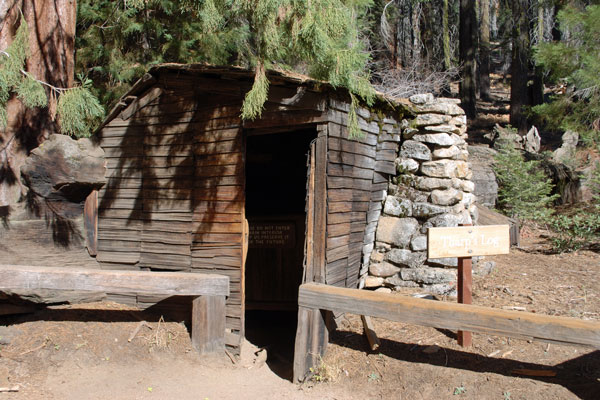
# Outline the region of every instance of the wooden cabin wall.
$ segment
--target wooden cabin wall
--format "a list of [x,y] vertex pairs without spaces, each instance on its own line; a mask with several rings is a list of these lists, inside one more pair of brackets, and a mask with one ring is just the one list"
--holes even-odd
[[[348,138],[348,103],[331,99],[326,103],[327,95],[287,82],[272,82],[270,94],[262,119],[242,122],[239,117],[243,96],[251,85],[250,81],[233,77],[201,76],[174,71],[161,71],[153,85],[138,96],[101,130],[101,145],[106,152],[108,185],[99,193],[98,260],[104,268],[166,270],[221,273],[230,277],[231,293],[227,301],[226,342],[236,354],[244,334],[244,294],[243,247],[245,188],[244,131],[278,132],[312,126],[325,133],[327,202],[325,253],[325,283],[338,286],[357,287],[363,251],[374,243],[376,224],[382,208],[381,201],[387,188],[389,174],[395,174],[394,162],[399,140],[397,123],[392,119],[377,120],[365,109],[358,109],[359,125],[365,136],[357,140]],[[138,296],[138,302],[149,304],[161,300],[150,296]]]
[[[241,102],[241,96],[202,92],[202,88],[222,87],[220,83],[185,75],[162,74],[153,88],[137,98],[153,97],[133,111],[126,109],[120,115],[132,114],[128,119],[116,117],[102,131],[102,147],[107,148],[108,184],[101,196],[99,211],[99,259],[105,267],[127,267],[155,270],[172,270],[198,272],[213,272],[229,276],[231,292],[227,302],[226,342],[237,352],[243,335],[242,230],[243,221],[244,173],[243,146],[239,113]],[[114,221],[113,215],[117,215],[121,218]],[[147,302],[161,299],[143,299]]]
[[393,119],[386,119],[379,121],[372,120],[369,110],[358,109],[359,126],[363,133],[363,137],[354,139],[348,138],[348,120],[349,104],[331,99],[330,104],[330,122],[328,126],[328,161],[327,176],[328,197],[327,232],[327,259],[326,283],[330,285],[355,288],[358,284],[364,247],[374,245],[376,225],[382,208],[381,202],[387,189],[388,174],[395,174],[394,162],[400,137],[395,133],[398,129]]

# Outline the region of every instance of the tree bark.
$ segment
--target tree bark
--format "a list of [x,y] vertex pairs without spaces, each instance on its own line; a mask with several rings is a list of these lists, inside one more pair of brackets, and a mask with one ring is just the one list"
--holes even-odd
[[[449,71],[451,68],[451,50],[450,41],[449,18],[449,0],[442,0],[442,47],[444,71]],[[450,86],[448,81],[441,89],[442,95],[447,96],[451,96],[451,91]]]
[[490,98],[490,0],[480,0],[481,13],[480,30],[480,72],[479,70],[480,78],[480,86],[479,90],[481,99],[487,102]]
[[421,46],[422,42],[421,35],[420,19],[421,11],[421,3],[415,3],[411,8],[411,14],[412,36],[412,61],[415,66],[420,64],[421,60]]
[[460,61],[462,66],[460,88],[460,96],[463,108],[467,117],[472,119],[476,117],[476,51],[477,45],[476,22],[476,13],[475,2],[471,0],[460,0],[459,48],[460,56]]
[[527,86],[529,73],[530,59],[529,53],[530,49],[529,23],[527,15],[528,0],[512,0],[513,31],[512,38],[511,86],[510,117],[510,124],[514,127],[518,129],[519,134],[523,136],[527,133],[527,120],[523,108],[527,106],[531,105],[531,96]]
[[[531,101],[533,106],[541,104],[544,102],[544,88],[543,69],[532,60],[531,61],[533,72],[533,83],[531,86]],[[537,16],[536,25],[532,27],[535,28],[537,32],[537,44],[544,42],[544,7],[541,0],[537,0]]]
[[491,2],[490,6],[491,10],[490,19],[490,36],[495,39],[498,37],[498,19],[500,4],[500,0],[490,0]]
[[[0,46],[0,50],[6,49],[12,41],[18,27],[22,13],[29,27],[29,55],[24,69],[36,78],[58,87],[72,87],[74,79],[74,55],[76,12],[76,0],[55,0],[51,1],[39,0],[11,0],[0,3]],[[7,103],[8,125],[0,130],[0,207],[12,205],[18,200],[22,190],[20,186],[20,168],[29,151],[36,147],[52,133],[58,132],[58,127],[47,109],[26,109],[19,100],[13,97]]]

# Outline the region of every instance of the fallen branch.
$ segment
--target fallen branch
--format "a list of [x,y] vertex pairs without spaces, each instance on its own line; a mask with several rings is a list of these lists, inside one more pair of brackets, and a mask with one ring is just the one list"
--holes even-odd
[[234,355],[229,351],[226,348],[225,351],[226,354],[230,359],[234,365],[237,364],[237,360],[236,360]]
[[49,339],[47,337],[41,345],[29,350],[23,352],[19,354],[18,355],[18,356],[22,356],[36,351],[41,349],[46,346],[46,345],[49,341]]
[[135,326],[137,327],[133,330],[128,339],[128,342],[131,342],[136,336],[139,332],[142,326],[147,326],[151,329],[153,328],[145,321],[141,321]]

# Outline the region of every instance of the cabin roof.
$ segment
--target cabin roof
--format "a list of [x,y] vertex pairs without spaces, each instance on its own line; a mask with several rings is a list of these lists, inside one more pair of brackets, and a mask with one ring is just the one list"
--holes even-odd
[[[118,115],[131,101],[133,97],[142,93],[155,83],[155,77],[164,72],[173,72],[187,75],[208,76],[228,80],[243,80],[252,81],[255,74],[254,70],[236,66],[218,66],[201,63],[184,64],[176,63],[163,63],[150,68],[148,72],[134,84],[130,90],[122,96],[119,102],[113,108],[97,130],[97,132]],[[325,93],[334,92],[344,95],[348,95],[348,89],[336,87],[325,81],[318,80],[299,73],[277,69],[271,69],[266,71],[271,85],[286,85],[305,86],[312,90]],[[415,113],[408,99],[391,98],[377,91],[375,104],[370,108],[393,109],[401,109],[411,114]]]

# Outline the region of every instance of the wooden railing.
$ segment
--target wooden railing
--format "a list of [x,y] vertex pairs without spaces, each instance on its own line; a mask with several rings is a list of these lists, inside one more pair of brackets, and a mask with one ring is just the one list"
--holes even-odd
[[[555,343],[584,345],[600,348],[600,322],[564,317],[543,315],[526,312],[501,310],[487,307],[430,300],[377,292],[336,287],[314,283],[300,285],[299,294],[299,316],[305,310],[325,310],[377,317],[400,322],[432,327],[475,332],[525,339],[531,339]],[[302,349],[304,343],[311,343],[297,335],[296,344],[294,380],[301,381],[312,366],[305,356],[311,352],[310,348]],[[303,329],[299,325],[298,332],[310,332],[311,328]]]
[[129,293],[171,296],[197,296],[192,302],[192,328],[191,337],[193,346],[201,353],[224,351],[225,321],[225,300],[229,293],[229,278],[223,275],[194,273],[102,270],[15,265],[0,265],[0,289],[33,289],[78,290],[115,293]]

